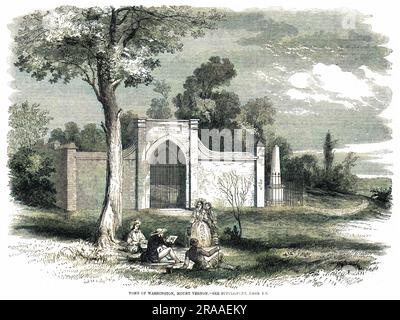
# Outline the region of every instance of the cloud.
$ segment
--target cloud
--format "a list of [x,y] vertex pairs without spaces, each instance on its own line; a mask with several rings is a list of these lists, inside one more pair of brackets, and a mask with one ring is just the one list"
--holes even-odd
[[289,77],[288,82],[293,88],[289,89],[286,93],[292,100],[304,100],[309,102],[314,101],[319,102],[323,101],[340,104],[347,108],[353,108],[358,105],[365,104],[367,99],[375,96],[368,83],[368,79],[361,79],[352,73],[344,71],[339,67],[335,65],[326,65],[322,63],[317,63],[312,68],[310,72],[297,72]]
[[300,108],[294,108],[290,110],[279,111],[280,113],[285,114],[300,116],[309,115],[314,115],[318,114],[312,111],[308,110],[307,110]]
[[309,88],[316,85],[317,84],[316,80],[313,76],[312,74],[304,72],[299,72],[294,74],[288,79],[289,83],[296,88],[303,89]]
[[269,18],[269,19],[258,20],[253,23],[249,24],[247,28],[248,31],[256,32],[255,36],[244,37],[240,38],[237,42],[241,45],[245,46],[250,45],[254,45],[263,47],[267,42],[280,40],[286,37],[290,37],[298,35],[298,29],[292,25],[284,22],[274,20]]
[[320,83],[321,88],[327,91],[339,94],[338,95],[342,98],[357,100],[362,101],[362,97],[372,97],[373,94],[365,80],[360,79],[351,72],[345,72],[341,70],[341,68],[335,65],[326,65],[322,63],[318,63],[313,67],[312,74]]
[[369,68],[366,66],[364,65],[359,68],[359,69],[363,70],[366,77],[368,79],[375,83],[376,85],[383,86],[390,86],[390,76],[388,75],[382,75],[376,72],[374,72]]
[[274,69],[279,71],[282,72],[286,72],[287,70],[287,68],[285,66],[281,65],[278,63],[273,63],[272,65]]
[[330,101],[331,99],[327,95],[308,92],[292,88],[287,91],[287,95],[292,99],[297,100],[303,100],[308,101],[313,100],[317,102],[324,101]]
[[280,79],[267,75],[265,72],[258,70],[254,72],[253,71],[253,75],[258,79],[266,82],[270,84],[280,83],[281,82]]

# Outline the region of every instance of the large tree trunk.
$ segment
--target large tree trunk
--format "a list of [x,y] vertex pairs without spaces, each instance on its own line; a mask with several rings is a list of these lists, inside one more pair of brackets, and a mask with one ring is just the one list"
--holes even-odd
[[102,210],[98,222],[98,227],[95,242],[99,247],[104,248],[109,247],[116,243],[115,236],[117,229],[122,223],[122,153],[120,123],[120,111],[118,108],[114,90],[111,85],[107,84],[101,88],[101,93],[105,119],[104,129],[106,134],[107,150],[107,161],[106,184],[105,196]]

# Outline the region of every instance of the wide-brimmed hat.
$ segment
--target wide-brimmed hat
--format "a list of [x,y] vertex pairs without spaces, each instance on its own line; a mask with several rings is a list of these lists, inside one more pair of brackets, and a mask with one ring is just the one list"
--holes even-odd
[[163,228],[158,228],[152,232],[151,231],[151,235],[160,235],[166,232],[167,229]]

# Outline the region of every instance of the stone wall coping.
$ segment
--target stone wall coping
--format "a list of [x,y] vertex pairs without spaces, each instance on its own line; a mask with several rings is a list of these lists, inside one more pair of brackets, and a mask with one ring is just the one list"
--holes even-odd
[[[107,153],[105,152],[96,152],[80,151],[76,153],[76,158],[82,160],[107,160]],[[132,160],[136,158],[136,152],[135,154],[136,148],[136,147],[137,146],[133,145],[123,150],[122,151],[123,160]]]
[[209,149],[202,143],[200,139],[198,139],[199,159],[200,160],[224,161],[254,161],[258,159],[258,156],[256,156],[249,152],[228,152],[214,151]]
[[77,152],[76,154],[76,158],[78,159],[97,160],[105,160],[107,159],[107,155],[106,152]]
[[158,119],[144,118],[140,118],[136,120],[143,120],[147,122],[158,122],[175,123],[189,123],[189,122],[194,119],[187,120],[181,119]]

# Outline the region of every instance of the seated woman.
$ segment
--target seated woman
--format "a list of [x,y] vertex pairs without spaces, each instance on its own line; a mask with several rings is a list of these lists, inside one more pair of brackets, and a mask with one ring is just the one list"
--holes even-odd
[[138,220],[136,220],[132,222],[131,230],[128,235],[127,240],[127,250],[131,253],[135,253],[142,252],[147,246],[147,241],[144,235],[140,229],[141,222]]
[[190,241],[190,249],[186,252],[185,257],[183,268],[188,268],[190,261],[194,262],[193,269],[198,270],[205,270],[213,268],[217,268],[222,262],[223,255],[220,251],[219,247],[214,247],[210,250],[206,250],[200,247],[199,246],[199,240],[193,237]]
[[161,259],[166,258],[171,259],[175,261],[176,264],[181,262],[174,251],[170,246],[170,244],[165,241],[163,237],[164,233],[165,233],[166,229],[159,228],[152,232],[148,241],[147,249],[141,256],[141,262],[148,263],[160,263]]

